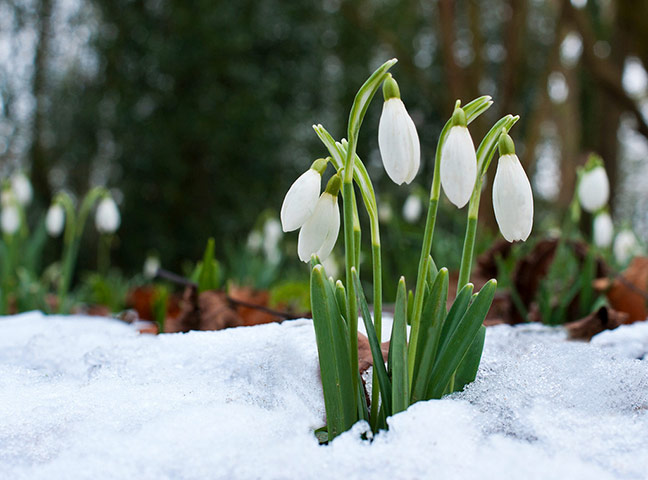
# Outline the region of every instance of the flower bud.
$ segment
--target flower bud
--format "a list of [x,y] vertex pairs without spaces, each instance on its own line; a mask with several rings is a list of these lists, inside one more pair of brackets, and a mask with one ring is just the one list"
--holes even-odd
[[337,240],[340,228],[340,214],[337,201],[337,197],[341,184],[341,180],[339,174],[335,174],[330,180],[324,193],[319,197],[312,215],[304,224],[301,228],[298,239],[298,254],[300,259],[304,262],[309,262],[313,254],[317,255],[322,262],[330,255]]
[[408,113],[401,99],[397,84],[390,74],[383,86],[385,100],[379,123],[378,138],[379,148],[385,170],[392,181],[399,185],[405,183],[409,184],[417,174],[420,164],[420,144],[418,134],[414,123]]
[[120,214],[116,204],[112,198],[113,197],[105,197],[100,202],[96,211],[95,224],[98,231],[103,234],[112,234],[120,227],[121,220]]
[[0,225],[4,234],[11,235],[15,234],[20,226],[20,215],[17,206],[14,204],[8,204],[3,207],[0,216]]
[[403,206],[403,216],[405,220],[409,223],[415,223],[420,217],[422,210],[423,205],[421,200],[419,196],[414,194],[410,194],[407,198]]
[[47,231],[50,236],[54,237],[58,237],[62,232],[64,227],[65,221],[65,212],[61,204],[57,203],[53,203],[49,208],[47,212],[45,222]]
[[319,197],[321,188],[321,175],[326,167],[326,160],[320,159],[314,162],[310,169],[303,173],[291,186],[285,196],[281,209],[280,215],[282,227],[284,232],[292,231],[301,227],[308,219],[312,214]]
[[33,190],[30,182],[28,178],[22,173],[16,173],[10,178],[11,188],[15,195],[16,199],[20,204],[22,206],[26,206],[30,204],[33,196]]
[[146,259],[144,264],[143,271],[144,277],[148,279],[152,279],[156,277],[161,265],[158,257],[154,255],[149,255]]
[[605,206],[609,199],[609,181],[604,167],[601,160],[597,157],[592,157],[581,176],[578,186],[578,195],[579,201],[583,209],[591,213],[593,213]]
[[493,206],[496,219],[501,233],[507,241],[526,240],[532,231],[534,208],[531,186],[527,176],[514,150],[512,139],[504,133],[500,138],[500,155],[493,185]]
[[449,131],[442,148],[440,166],[441,184],[446,195],[451,202],[460,209],[468,203],[474,189],[477,175],[477,160],[474,145],[466,124],[465,114],[462,109],[458,107],[453,115],[453,125]]
[[608,248],[612,242],[614,231],[612,220],[608,212],[602,211],[595,216],[593,226],[593,237],[595,245],[600,248]]
[[634,233],[630,229],[625,229],[618,233],[614,241],[613,247],[613,251],[615,258],[619,264],[626,265],[631,258],[640,253],[640,247],[637,239]]

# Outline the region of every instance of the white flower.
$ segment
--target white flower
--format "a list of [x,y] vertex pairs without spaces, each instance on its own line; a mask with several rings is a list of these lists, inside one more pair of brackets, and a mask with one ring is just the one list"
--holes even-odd
[[319,198],[321,186],[321,174],[316,170],[311,168],[305,172],[292,184],[287,193],[282,204],[280,216],[283,230],[285,232],[293,231],[301,227],[308,219],[312,214]]
[[64,227],[65,221],[65,212],[62,206],[58,203],[53,203],[49,208],[47,212],[45,222],[47,231],[50,236],[54,237],[58,237],[62,232]]
[[631,230],[625,229],[618,233],[614,241],[613,248],[613,252],[616,259],[620,264],[625,264],[634,256],[640,253],[640,249],[638,241],[634,233]]
[[405,183],[409,184],[417,174],[420,163],[420,144],[416,128],[401,99],[393,96],[385,101],[379,123],[378,140],[380,152],[385,170],[392,181],[399,185]]
[[248,249],[254,253],[258,252],[262,245],[263,241],[262,235],[259,231],[255,230],[248,235],[247,244]]
[[418,195],[411,194],[407,198],[404,204],[403,209],[403,216],[406,221],[410,223],[415,223],[420,217],[422,210],[422,201]]
[[146,258],[143,269],[143,273],[145,277],[149,279],[153,279],[157,274],[161,266],[160,261],[158,257],[153,255],[151,255]]
[[8,204],[3,207],[0,216],[0,225],[2,230],[5,234],[12,235],[16,233],[20,225],[20,215],[17,207],[13,204]]
[[316,204],[313,214],[304,224],[301,228],[298,239],[298,254],[300,259],[304,262],[309,262],[314,253],[323,261],[329,256],[337,240],[340,228],[340,215],[337,200],[337,195],[333,195],[325,191],[320,197]]
[[388,223],[390,222],[393,216],[392,208],[390,204],[388,203],[383,203],[378,206],[378,213],[379,219],[381,222]]
[[23,206],[27,206],[31,201],[33,196],[33,192],[31,184],[28,178],[22,173],[17,173],[12,176],[10,181],[11,183],[11,188],[13,191],[18,202]]
[[583,209],[591,213],[595,212],[607,204],[609,197],[609,181],[605,170],[603,166],[598,166],[582,174],[578,188],[578,195],[579,201]]
[[533,196],[530,183],[523,168],[516,154],[510,153],[500,156],[493,186],[493,208],[500,231],[507,241],[526,240],[530,234],[532,228],[534,211]]
[[475,185],[477,173],[477,162],[475,148],[469,132],[466,126],[455,125],[451,127],[442,149],[440,165],[441,184],[448,199],[460,209],[467,204],[472,194]]
[[614,231],[612,220],[610,216],[607,212],[602,212],[597,214],[594,220],[593,229],[594,244],[600,248],[606,248],[610,246],[612,242]]
[[100,202],[97,208],[95,218],[95,224],[98,231],[103,234],[110,234],[115,232],[119,228],[121,221],[120,213],[114,200],[110,197],[105,197]]
[[263,247],[266,258],[271,264],[275,264],[279,263],[281,256],[278,246],[282,235],[282,228],[280,222],[274,218],[270,218],[264,223],[263,234]]

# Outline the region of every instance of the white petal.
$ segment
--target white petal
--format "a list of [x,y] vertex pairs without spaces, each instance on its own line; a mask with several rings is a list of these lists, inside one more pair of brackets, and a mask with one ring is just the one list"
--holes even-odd
[[3,232],[9,235],[13,235],[18,229],[20,225],[20,217],[19,213],[17,209],[14,205],[8,205],[3,208],[0,217],[0,221],[1,227]]
[[340,218],[339,209],[337,203],[337,198],[325,192],[320,197],[316,205],[312,216],[305,222],[300,231],[298,239],[298,254],[300,259],[304,262],[308,262],[313,254],[317,254],[321,261],[328,256],[336,243],[340,227]]
[[97,208],[95,218],[95,223],[97,230],[101,233],[114,233],[118,228],[121,222],[120,214],[116,204],[111,197],[106,197],[101,200]]
[[598,166],[588,172],[584,173],[580,181],[578,189],[578,195],[580,203],[583,209],[591,213],[595,212],[607,204],[609,197],[609,181],[605,170],[602,166]]
[[614,241],[613,250],[616,260],[621,264],[626,264],[631,258],[639,253],[640,249],[636,236],[631,230],[626,229],[618,233]]
[[50,206],[47,213],[45,222],[47,231],[50,236],[55,237],[59,236],[62,232],[64,226],[65,218],[65,213],[63,207],[57,203]]
[[416,128],[403,103],[399,98],[392,98],[383,103],[383,109],[379,124],[378,139],[379,147],[384,167],[388,175],[396,184],[409,183],[413,180],[420,166],[420,144]]
[[505,239],[510,242],[527,239],[532,229],[534,208],[532,190],[528,179],[516,155],[511,154],[500,157],[493,185],[493,207],[497,222],[501,232]]
[[305,172],[292,184],[285,197],[282,205],[280,214],[283,231],[286,232],[296,230],[304,224],[312,214],[314,210],[320,194],[321,184],[321,175],[313,169],[310,169]]
[[607,212],[602,212],[595,216],[593,227],[594,239],[595,245],[600,248],[606,248],[611,245],[614,232],[614,229],[611,217]]
[[474,188],[477,174],[477,162],[475,149],[469,132],[466,127],[454,126],[450,130],[443,146],[440,165],[441,184],[448,199],[460,209],[467,204]]
[[421,200],[419,196],[413,194],[408,196],[403,206],[403,216],[406,221],[410,223],[416,222],[420,217],[422,210],[423,205]]
[[30,181],[23,173],[19,173],[12,176],[11,181],[11,187],[13,191],[18,202],[23,206],[27,206],[31,202],[33,194],[32,187]]

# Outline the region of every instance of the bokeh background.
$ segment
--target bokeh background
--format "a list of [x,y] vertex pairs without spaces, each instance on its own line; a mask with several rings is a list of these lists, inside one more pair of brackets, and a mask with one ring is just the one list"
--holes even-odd
[[[536,229],[549,229],[558,224],[573,196],[576,169],[593,150],[603,156],[612,186],[611,206],[616,223],[632,225],[644,239],[648,226],[648,75],[648,2],[632,0],[444,0],[410,1],[388,0],[217,1],[153,0],[0,0],[0,178],[22,169],[33,180],[36,211],[44,212],[55,192],[65,189],[81,197],[92,185],[107,185],[119,203],[123,219],[113,251],[113,263],[125,272],[139,271],[147,254],[156,251],[165,267],[181,272],[184,260],[200,258],[208,237],[215,237],[218,258],[233,256],[263,219],[278,213],[284,193],[295,178],[316,158],[327,155],[310,126],[322,122],[336,138],[344,137],[348,112],[356,90],[377,65],[394,56],[400,59],[393,72],[421,137],[423,162],[415,183],[397,189],[382,172],[377,144],[377,126],[382,101],[373,102],[364,124],[358,150],[377,182],[380,199],[398,215],[409,194],[426,195],[432,176],[432,160],[438,134],[458,98],[466,102],[484,93],[494,96],[495,106],[470,128],[476,142],[497,118],[511,112],[522,117],[512,131],[522,163],[532,179],[536,201]],[[424,218],[411,225],[402,222],[386,233],[385,255],[396,255],[416,239]],[[465,216],[444,205],[442,230],[451,238],[449,252],[459,252]],[[484,198],[481,218],[486,232],[497,233],[488,194]],[[91,268],[97,262],[94,248],[82,249],[81,268]],[[60,247],[52,246],[49,255],[55,259]]]

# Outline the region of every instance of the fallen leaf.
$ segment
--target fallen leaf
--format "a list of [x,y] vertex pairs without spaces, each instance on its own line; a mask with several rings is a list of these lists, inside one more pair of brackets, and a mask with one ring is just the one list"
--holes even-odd
[[628,314],[629,323],[648,319],[648,257],[635,257],[625,271],[611,282],[611,284],[605,285],[602,281],[598,283],[597,287],[602,287],[609,286],[606,295],[611,306],[615,309]]
[[596,311],[581,319],[571,322],[565,324],[568,334],[569,339],[574,340],[582,340],[589,341],[595,335],[605,330],[612,330],[623,324],[628,323],[628,313],[618,311],[604,305]]

